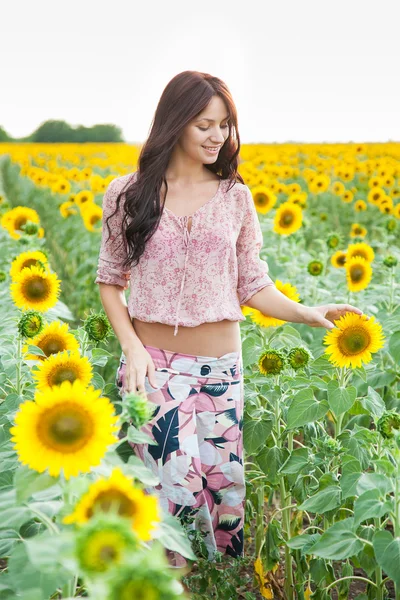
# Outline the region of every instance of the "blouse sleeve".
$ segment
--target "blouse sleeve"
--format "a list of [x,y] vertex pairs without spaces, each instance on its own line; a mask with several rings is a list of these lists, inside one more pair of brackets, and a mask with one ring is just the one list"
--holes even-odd
[[267,262],[261,259],[259,255],[263,244],[263,236],[259,221],[258,216],[250,189],[246,185],[245,190],[245,206],[242,223],[236,244],[238,268],[238,281],[237,290],[239,302],[242,305],[254,295],[263,288],[270,285],[275,285],[268,273],[269,268]]
[[122,206],[123,200],[120,201],[119,210],[108,221],[110,228],[110,237],[108,234],[108,227],[106,221],[109,215],[114,213],[116,206],[116,201],[120,190],[116,178],[109,185],[103,197],[102,233],[97,272],[95,283],[103,283],[120,286],[127,289],[131,271],[122,268],[122,263],[126,256],[126,250],[123,239],[122,224],[123,210]]

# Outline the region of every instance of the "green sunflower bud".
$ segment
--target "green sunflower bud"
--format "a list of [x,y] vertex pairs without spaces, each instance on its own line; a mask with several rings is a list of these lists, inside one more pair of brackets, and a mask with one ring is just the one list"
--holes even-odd
[[29,245],[30,243],[30,241],[28,237],[21,236],[18,240],[19,244],[24,245]]
[[387,231],[392,232],[396,230],[397,226],[396,220],[394,218],[390,218],[386,223],[386,227]]
[[324,267],[322,262],[317,260],[313,260],[308,263],[307,269],[310,274],[314,276],[318,276],[322,274],[323,270]]
[[88,335],[90,341],[97,342],[105,340],[108,336],[112,335],[113,330],[109,321],[107,317],[103,311],[102,312],[90,314],[86,319],[83,324],[83,326]]
[[339,234],[334,233],[329,235],[326,241],[328,247],[332,249],[336,249],[340,244],[341,242],[341,238]]
[[397,266],[398,262],[396,258],[394,256],[390,255],[383,260],[383,264],[388,267],[391,268]]
[[28,235],[36,235],[39,231],[40,225],[31,221],[27,221],[24,225],[21,226],[21,229]]
[[379,419],[377,423],[377,429],[381,435],[385,438],[393,438],[394,436],[393,429],[400,430],[400,414],[395,411],[388,411],[382,415]]
[[125,410],[131,420],[133,425],[137,428],[140,428],[150,420],[154,412],[156,407],[154,403],[150,403],[143,394],[136,394],[133,392],[125,393],[123,402]]
[[7,275],[4,271],[0,271],[0,283],[4,282],[6,280],[7,276]]
[[23,313],[21,318],[18,323],[18,330],[20,335],[25,338],[33,338],[43,330],[44,326],[44,322],[42,314],[35,310],[28,310]]
[[135,551],[138,547],[138,539],[131,527],[131,521],[111,512],[106,514],[101,513],[93,516],[89,521],[81,526],[77,532],[75,546],[75,552],[82,570],[91,574],[102,573],[122,562],[127,555]]
[[270,348],[266,348],[260,356],[258,360],[258,365],[260,372],[264,375],[269,376],[278,375],[285,369],[286,365],[286,358],[283,352]]
[[304,368],[309,362],[312,357],[311,353],[307,349],[303,347],[295,347],[290,350],[287,356],[287,359],[291,367],[296,370]]

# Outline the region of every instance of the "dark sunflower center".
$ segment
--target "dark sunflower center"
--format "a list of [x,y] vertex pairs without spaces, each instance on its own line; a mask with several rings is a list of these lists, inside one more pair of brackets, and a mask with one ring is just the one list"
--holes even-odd
[[352,281],[357,282],[363,279],[364,271],[363,267],[357,265],[351,268],[351,277]]
[[344,255],[342,255],[338,257],[337,262],[338,264],[343,266],[344,265],[346,261],[346,256]]
[[107,545],[104,545],[100,548],[99,557],[101,561],[106,562],[112,561],[116,559],[118,555],[118,553],[115,547],[105,544]]
[[294,217],[293,213],[289,212],[284,212],[281,218],[281,224],[285,226],[287,226],[291,225],[294,219]]
[[24,261],[22,265],[22,268],[28,267],[29,269],[31,266],[35,266],[37,265],[39,261],[36,259],[28,259]]
[[60,339],[55,338],[51,338],[46,340],[42,344],[41,342],[40,346],[43,351],[46,355],[47,356],[51,356],[49,355],[54,354],[64,350],[65,349]]
[[256,203],[257,204],[261,206],[268,204],[268,200],[266,196],[263,194],[257,194],[255,199]]
[[75,370],[71,367],[67,366],[60,366],[57,370],[51,379],[50,385],[60,385],[64,381],[69,381],[72,383],[77,378],[77,374]]
[[117,511],[120,516],[132,517],[136,513],[136,508],[132,500],[120,491],[116,489],[111,489],[99,493],[92,507],[89,508],[87,514],[89,518],[93,515],[94,510],[100,510],[104,512],[108,512],[112,509]]
[[21,217],[15,221],[14,228],[17,230],[21,230],[21,227],[26,224],[27,220],[27,218],[25,217]]
[[263,366],[266,371],[271,371],[280,368],[280,362],[278,358],[274,356],[266,356],[263,360],[262,362]]
[[93,215],[90,220],[90,223],[93,225],[97,223],[100,219],[98,215]]
[[349,355],[354,355],[359,353],[365,350],[369,345],[370,341],[370,337],[367,331],[360,327],[350,327],[348,330],[344,331],[338,339],[339,346],[342,354]]
[[48,286],[46,280],[40,277],[33,277],[26,282],[25,289],[28,298],[33,299],[41,299],[47,296]]
[[93,425],[87,413],[69,402],[57,404],[44,413],[38,426],[38,437],[45,446],[61,453],[73,453],[85,446],[91,438],[93,431]]

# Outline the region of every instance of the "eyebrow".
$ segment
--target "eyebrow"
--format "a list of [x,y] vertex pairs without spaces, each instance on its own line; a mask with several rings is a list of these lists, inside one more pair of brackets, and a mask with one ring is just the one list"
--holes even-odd
[[[199,118],[195,121],[197,122],[198,121],[205,120],[210,122],[214,122],[214,120],[206,118]],[[228,115],[223,119],[221,120],[225,120],[228,119],[230,115]]]

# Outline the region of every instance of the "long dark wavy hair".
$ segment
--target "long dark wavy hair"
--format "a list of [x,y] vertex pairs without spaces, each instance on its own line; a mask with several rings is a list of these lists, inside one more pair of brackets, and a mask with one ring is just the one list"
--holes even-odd
[[218,95],[224,102],[229,113],[229,135],[220,150],[216,161],[211,164],[205,164],[206,168],[233,184],[237,181],[244,183],[243,179],[237,169],[239,163],[240,141],[237,122],[237,111],[230,92],[222,80],[209,74],[196,71],[183,71],[171,79],[162,93],[151,126],[150,133],[140,152],[137,167],[137,176],[134,181],[130,180],[116,198],[116,210],[107,219],[108,232],[111,236],[108,220],[118,212],[122,197],[125,196],[123,212],[122,242],[125,246],[127,256],[122,267],[127,269],[137,265],[147,242],[157,229],[162,213],[163,207],[159,201],[163,181],[166,189],[164,201],[168,190],[165,174],[173,149],[187,124],[206,108],[212,97]]

